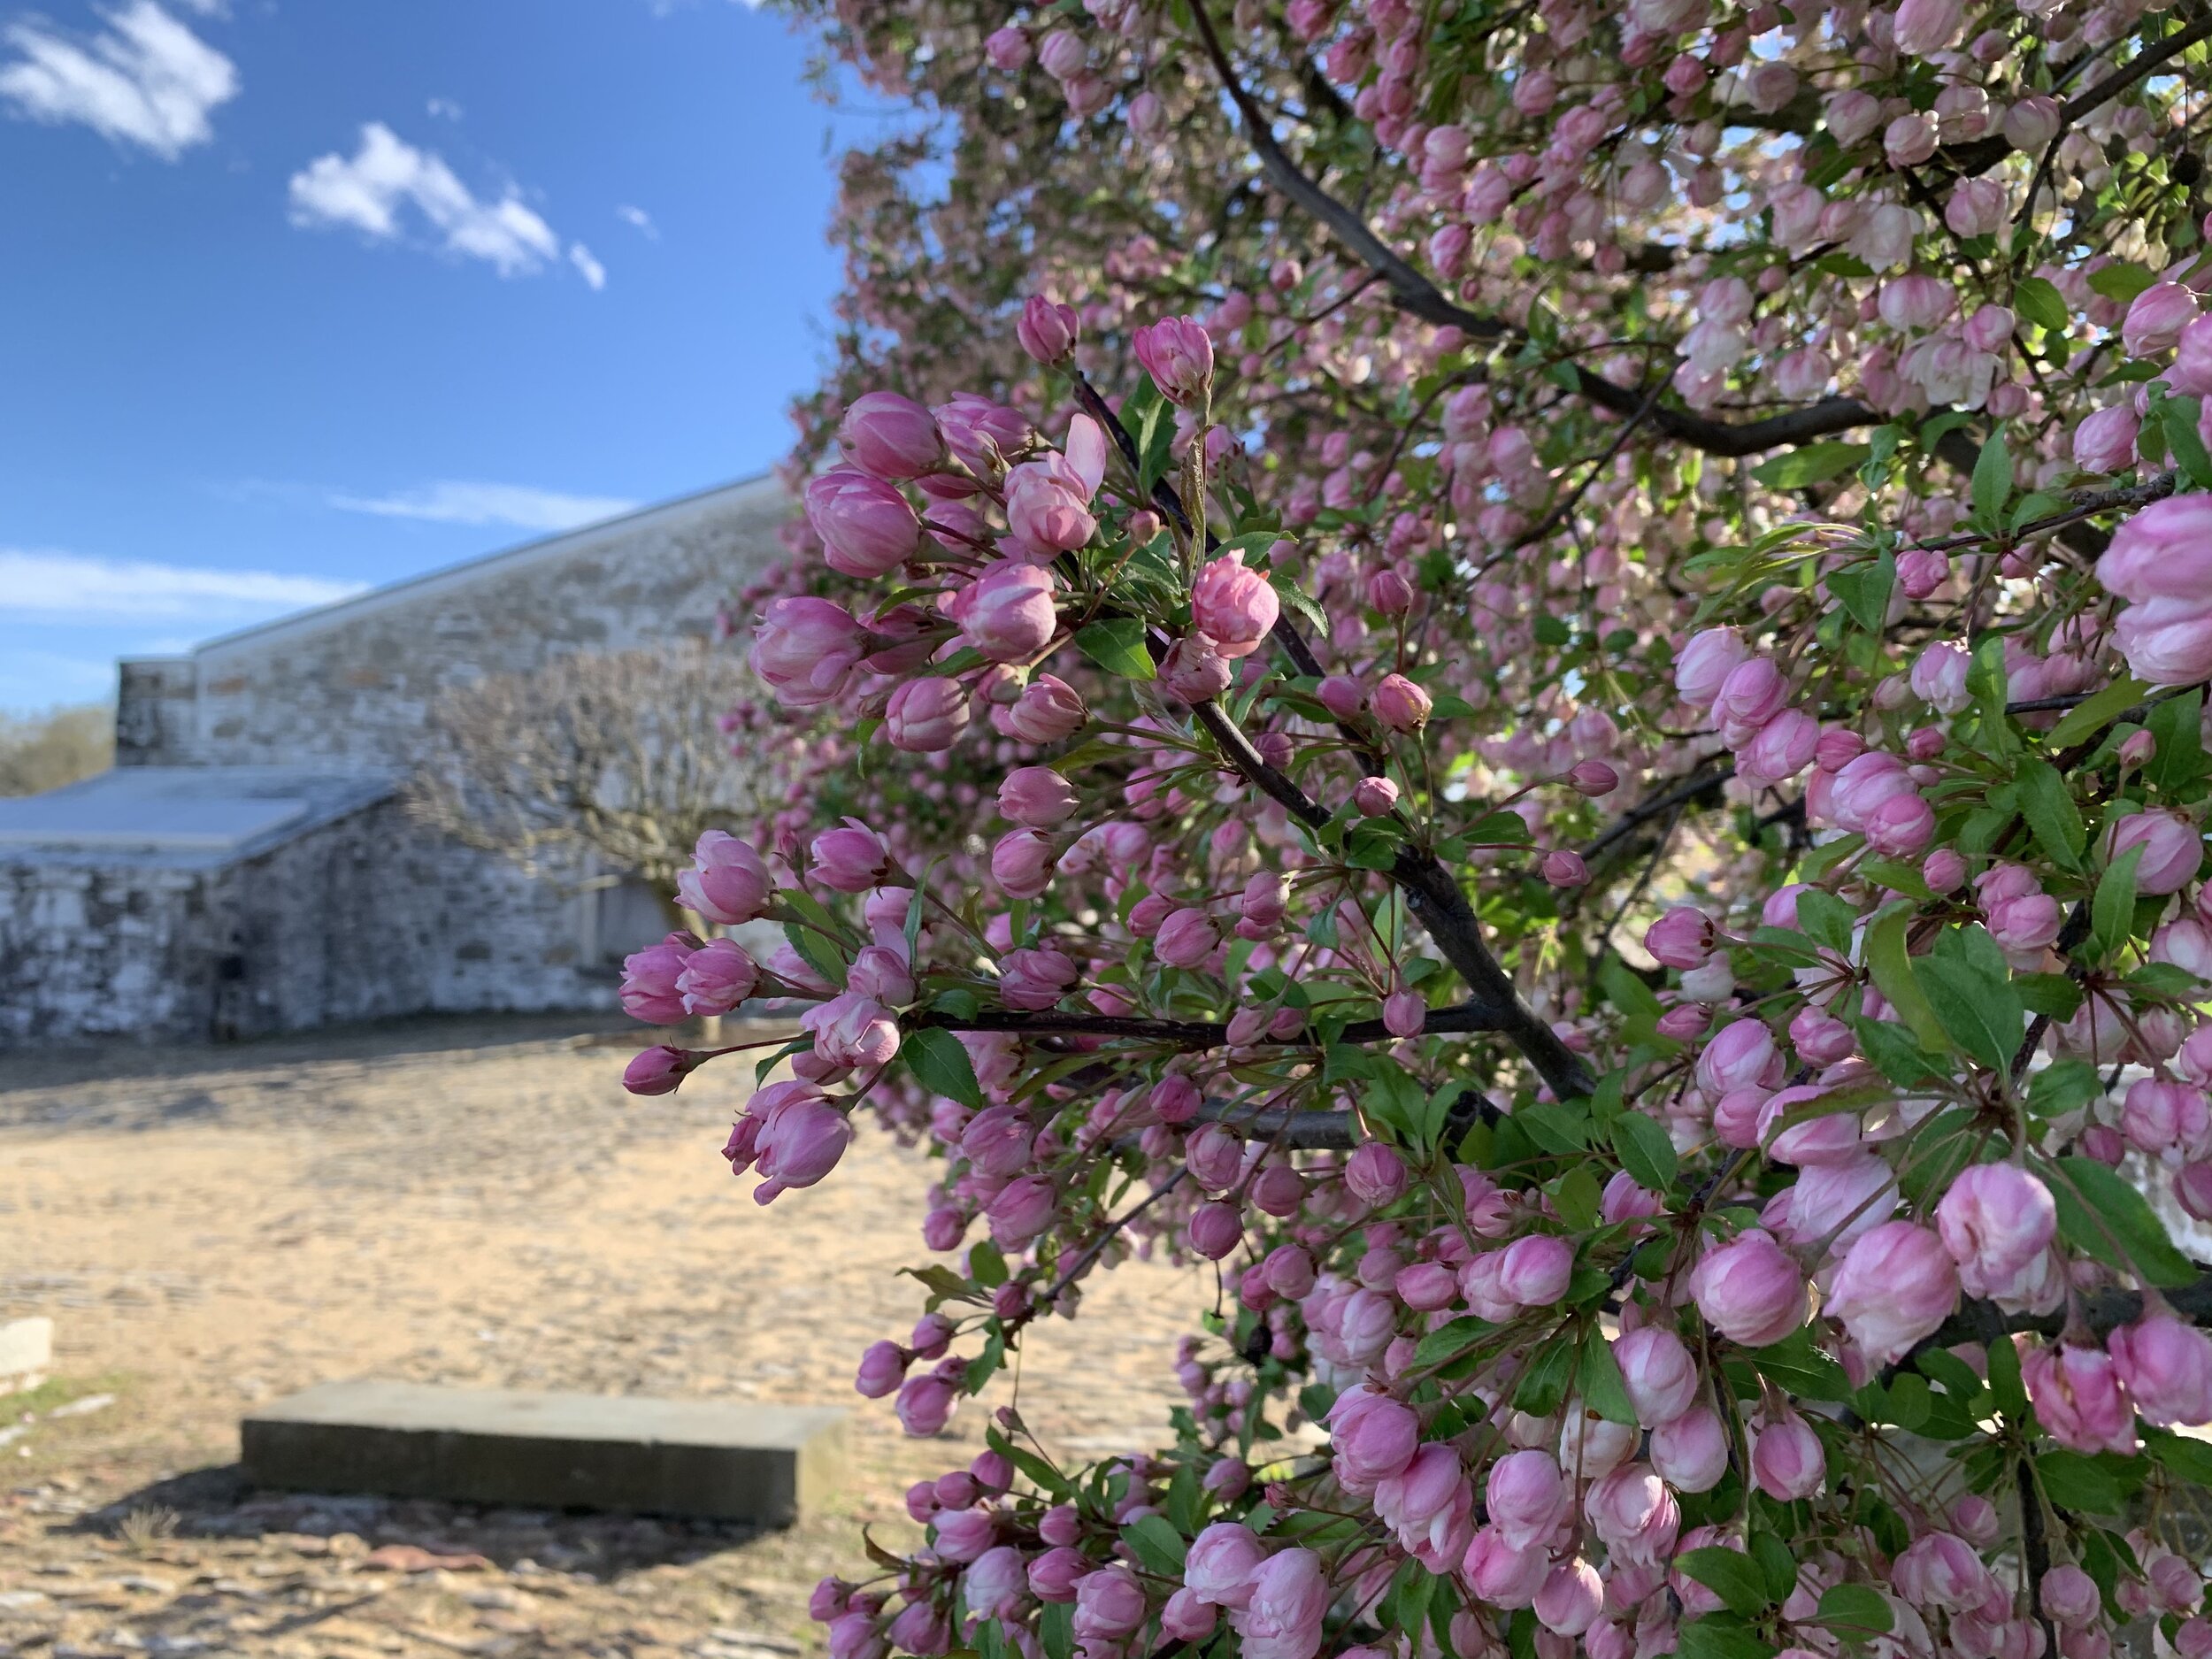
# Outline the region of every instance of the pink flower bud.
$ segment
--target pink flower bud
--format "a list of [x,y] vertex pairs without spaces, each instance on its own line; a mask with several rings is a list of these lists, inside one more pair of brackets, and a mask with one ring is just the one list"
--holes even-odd
[[713,940],[690,956],[676,982],[687,1012],[698,1018],[726,1015],[752,995],[759,973],[750,956],[732,940]]
[[2165,1428],[2192,1427],[2212,1422],[2212,1341],[2198,1330],[2164,1313],[2148,1313],[2136,1324],[2114,1329],[2108,1339],[2108,1350],[2117,1375],[2144,1420]]
[[1066,683],[1049,674],[1039,674],[1029,682],[1007,714],[1009,733],[1023,741],[1041,745],[1061,741],[1082,728],[1088,713],[1079,695]]
[[1317,1555],[1304,1548],[1293,1548],[1275,1553],[1258,1567],[1253,1577],[1250,1597],[1240,1624],[1240,1650],[1252,1659],[1309,1659],[1318,1651],[1332,1593]]
[[1606,762],[1592,759],[1578,763],[1568,773],[1568,782],[1577,792],[1594,798],[1609,795],[1619,786],[1620,777],[1617,768]]
[[1155,1085],[1148,1097],[1148,1104],[1161,1122],[1171,1125],[1186,1123],[1194,1118],[1202,1102],[1202,1097],[1196,1086],[1188,1077],[1173,1072]]
[[1563,849],[1553,850],[1545,856],[1540,867],[1542,877],[1549,885],[1564,889],[1577,888],[1588,884],[1589,875],[1585,860],[1576,852]]
[[2044,1611],[2060,1624],[2071,1629],[2085,1628],[2102,1617],[2101,1595],[2095,1582],[2087,1572],[2069,1563],[2053,1566],[2041,1579],[2041,1597]]
[[963,639],[993,662],[1022,662],[1036,657],[1052,638],[1058,625],[1051,572],[1035,565],[1007,559],[988,566],[976,580],[956,592],[945,610],[961,629]]
[[1651,1431],[1650,1457],[1653,1469],[1679,1492],[1698,1493],[1712,1490],[1728,1468],[1729,1439],[1718,1416],[1709,1407],[1695,1406],[1681,1416]]
[[680,979],[699,944],[687,933],[672,933],[657,944],[625,956],[618,998],[626,1012],[634,1018],[657,1024],[674,1024],[687,1017]]
[[1655,1566],[1670,1559],[1679,1529],[1679,1509],[1664,1482],[1645,1463],[1628,1463],[1610,1472],[1590,1488],[1584,1501],[1584,1513],[1600,1539],[1622,1565]]
[[1933,642],[1921,652],[1911,670],[1909,682],[1914,694],[1946,715],[1955,714],[1970,706],[1973,700],[1965,682],[1972,662],[1962,642],[1946,639]]
[[865,651],[861,628],[849,611],[829,601],[802,595],[780,598],[770,604],[757,626],[749,660],[754,672],[785,706],[796,709],[816,708],[833,701],[841,694],[853,668]]
[[1432,699],[1420,686],[1399,674],[1394,673],[1385,676],[1376,687],[1371,704],[1377,718],[1392,730],[1409,734],[1425,726],[1432,708]]
[[1382,1208],[1396,1201],[1406,1191],[1410,1177],[1402,1157],[1394,1148],[1379,1141],[1368,1141],[1360,1146],[1347,1162],[1344,1172],[1345,1185],[1360,1202],[1371,1209]]
[[1409,990],[1394,993],[1384,1000],[1382,1017],[1385,1027],[1394,1038],[1407,1039],[1420,1035],[1425,1029],[1428,1010],[1427,1002],[1420,993]]
[[1738,775],[1753,783],[1769,787],[1793,779],[1813,761],[1820,734],[1817,721],[1801,710],[1784,710],[1762,725],[1739,753]]
[[1664,966],[1687,972],[1704,965],[1719,944],[1718,932],[1710,918],[1696,908],[1686,905],[1671,908],[1647,929],[1643,941],[1646,949]]
[[1777,1502],[1789,1502],[1811,1497],[1820,1489],[1825,1476],[1824,1451],[1816,1432],[1796,1412],[1785,1409],[1778,1417],[1764,1421],[1754,1429],[1751,1457],[1754,1479],[1763,1492]]
[[1780,1057],[1770,1032],[1757,1019],[1741,1018],[1721,1028],[1700,1054],[1695,1071],[1697,1083],[1714,1100],[1742,1087],[1758,1084],[1769,1087],[1780,1081]]
[[1187,1231],[1191,1248],[1209,1259],[1219,1260],[1233,1253],[1243,1238],[1243,1218],[1238,1205],[1224,1202],[1210,1202],[1194,1210]]
[[1386,777],[1368,776],[1358,780],[1353,787],[1352,802],[1356,810],[1364,817],[1376,818],[1386,816],[1395,810],[1399,797],[1398,786]]
[[1504,1250],[1498,1278],[1498,1289],[1508,1299],[1524,1307],[1552,1306],[1565,1294],[1572,1275],[1574,1251],[1565,1240],[1548,1234],[1533,1234],[1517,1240]]
[[2096,411],[2085,419],[2076,429],[2072,442],[2072,453],[2076,465],[2087,471],[2102,473],[2118,472],[2135,465],[2140,421],[2132,408],[2124,403]]
[[1791,1039],[1801,1059],[1813,1065],[1824,1066],[1839,1063],[1855,1051],[1857,1038],[1849,1026],[1822,1010],[1809,1005],[1793,1018],[1789,1029]]
[[1010,832],[995,842],[989,862],[993,880],[1010,897],[1018,899],[1039,897],[1050,885],[1058,851],[1050,837],[1042,831],[1023,828]]
[[1959,1291],[1958,1273],[1951,1256],[1935,1233],[1905,1221],[1891,1221],[1872,1229],[1852,1245],[1837,1273],[1824,1311],[1839,1319],[1871,1363],[1880,1365],[1894,1360],[1937,1327],[1956,1305]]
[[1177,1641],[1197,1644],[1213,1634],[1219,1617],[1217,1609],[1188,1588],[1174,1591],[1164,1604],[1160,1614],[1162,1635]]
[[1255,874],[1246,885],[1240,902],[1240,913],[1245,920],[1263,928],[1271,929],[1281,923],[1286,911],[1288,895],[1287,883],[1279,873],[1270,871]]
[[1870,844],[1878,852],[1892,857],[1909,858],[1918,854],[1932,838],[1936,826],[1935,811],[1918,793],[1899,793],[1882,800],[1864,818],[1864,832]]
[[1517,1547],[1509,1543],[1495,1525],[1478,1530],[1462,1561],[1461,1572],[1469,1588],[1480,1601],[1497,1609],[1513,1609],[1531,1605],[1550,1571],[1548,1552],[1538,1542]]
[[1030,1561],[1027,1575],[1030,1592],[1043,1602],[1063,1604],[1075,1601],[1079,1582],[1094,1569],[1094,1563],[1078,1550],[1064,1546],[1051,1548]]
[[961,1131],[959,1148],[975,1171],[996,1179],[1009,1179],[1028,1165],[1033,1154],[1034,1127],[1025,1111],[1012,1105],[993,1105],[976,1114]]
[[873,1342],[864,1353],[855,1383],[856,1390],[867,1398],[880,1398],[894,1393],[903,1379],[910,1361],[906,1350],[888,1340]]
[[2174,812],[2152,810],[2131,814],[2119,820],[2112,833],[2107,858],[2109,863],[2139,845],[2143,850],[2136,866],[2136,891],[2140,896],[2175,893],[2194,878],[2203,855],[2203,839],[2194,825]]
[[2122,341],[2128,357],[2140,358],[2163,354],[2177,346],[2184,328],[2199,316],[2200,309],[2196,296],[2178,282],[2161,281],[2141,291],[2130,304],[2122,326]]
[[1958,1265],[1961,1285],[1967,1294],[1985,1298],[2001,1294],[2016,1275],[2047,1248],[2056,1230],[2056,1208],[2049,1190],[2037,1177],[2008,1163],[1975,1165],[1962,1171],[1937,1205],[1937,1224],[1942,1241]]
[[1732,626],[1704,629],[1689,641],[1675,664],[1675,683],[1683,702],[1697,708],[1708,707],[1716,700],[1730,673],[1751,654],[1740,634]]
[[843,826],[819,833],[810,845],[810,860],[814,879],[838,892],[859,894],[879,885],[879,879],[894,870],[890,855],[882,840],[858,819],[848,817]]
[[[1419,1444],[1419,1422],[1409,1409],[1391,1398],[1356,1386],[1340,1394],[1329,1413],[1333,1466],[1339,1479],[1350,1490],[1369,1491],[1383,1480],[1399,1474],[1409,1465]],[[1195,1584],[1187,1569],[1186,1582]]]
[[1018,824],[1036,829],[1052,829],[1065,822],[1079,808],[1080,795],[1062,774],[1048,766],[1031,766],[1016,769],[1002,780],[997,795],[1001,814]]
[[1612,1348],[1640,1425],[1654,1429],[1683,1415],[1695,1401],[1699,1380],[1695,1362],[1676,1332],[1663,1325],[1645,1325],[1622,1335]]
[[1263,643],[1277,621],[1281,603],[1265,573],[1244,566],[1242,549],[1233,549],[1205,564],[1192,586],[1192,617],[1196,628],[1212,641],[1218,656],[1233,660],[1249,655]]
[[895,1409],[904,1432],[912,1437],[928,1437],[941,1432],[949,1421],[960,1396],[955,1384],[932,1372],[909,1378],[898,1392]]
[[1739,748],[1787,705],[1788,684],[1775,664],[1766,657],[1750,657],[1733,667],[1722,683],[1713,703],[1713,717],[1722,729],[1724,741],[1729,741],[1732,730],[1743,734],[1730,744]]
[[1962,0],[1900,0],[1893,19],[1894,42],[1899,52],[1914,57],[1927,57],[1946,50],[1956,43],[1963,29],[1965,7]]
[[1548,1631],[1563,1637],[1580,1636],[1596,1622],[1604,1602],[1604,1581],[1588,1561],[1578,1557],[1552,1566],[1532,1604],[1538,1621]]
[[2131,1456],[2136,1449],[2134,1408],[2108,1354],[2094,1348],[2062,1344],[2055,1348],[2037,1345],[2023,1354],[2020,1369],[2039,1422],[2054,1440],[2069,1449],[2092,1455],[2107,1450]]
[[1212,342],[1201,323],[1188,318],[1171,318],[1133,331],[1131,342],[1137,357],[1164,398],[1172,404],[1186,405],[1198,402],[1210,386],[1214,367]]
[[1164,964],[1191,970],[1202,968],[1220,942],[1219,932],[1203,910],[1187,907],[1171,913],[1162,925],[1153,941],[1154,955]]
[[1037,362],[1048,365],[1058,365],[1071,355],[1079,334],[1078,315],[1072,306],[1056,303],[1039,294],[1027,298],[1016,326],[1017,339],[1023,350]]
[[1571,1492],[1556,1463],[1548,1452],[1532,1449],[1514,1452],[1498,1459],[1492,1468],[1485,1495],[1492,1526],[1509,1547],[1519,1550],[1545,1541],[1566,1516],[1571,1504]]
[[1019,69],[1030,60],[1031,50],[1028,36],[1023,30],[1010,25],[995,29],[985,40],[986,58],[993,67],[1006,73]]
[[2039,161],[2044,151],[2061,130],[2063,116],[2057,101],[2045,95],[2032,94],[2015,101],[2008,106],[2003,124],[2004,134],[2015,148]]
[[1767,1233],[1754,1228],[1709,1251],[1690,1276],[1692,1294],[1703,1317],[1731,1340],[1755,1348],[1777,1343],[1806,1323],[1810,1311],[1805,1276]]
[[1451,1270],[1437,1263],[1419,1263],[1402,1269],[1393,1284],[1394,1294],[1417,1311],[1426,1312],[1448,1306],[1458,1295],[1456,1279]]
[[972,718],[968,689],[956,680],[931,676],[906,681],[893,690],[884,716],[884,733],[893,747],[907,752],[926,753],[949,749],[967,727]]
[[804,488],[804,504],[808,520],[825,545],[826,563],[840,573],[871,580],[890,573],[918,551],[921,527],[913,509],[894,484],[855,468],[841,466],[816,476]]
[[864,472],[883,480],[906,480],[937,470],[946,457],[944,439],[928,409],[898,394],[879,390],[860,396],[849,405],[839,428],[838,438],[848,457]]
[[1073,960],[1056,949],[1047,947],[1039,949],[1017,949],[1005,953],[1001,961],[999,994],[1001,1002],[1010,1008],[1034,1011],[1055,1008],[1075,985],[1080,973]]
[[683,1078],[703,1063],[703,1056],[671,1045],[661,1045],[641,1051],[626,1067],[622,1085],[626,1092],[641,1096],[653,1096],[672,1093],[679,1087]]
[[1038,1174],[1020,1177],[1010,1182],[990,1202],[986,1213],[994,1242],[1006,1249],[1024,1249],[1049,1228],[1060,1198],[1050,1177]]
[[1369,577],[1367,587],[1367,601],[1370,606],[1386,617],[1394,618],[1409,614],[1414,607],[1416,597],[1412,585],[1394,568],[1384,567]]
[[774,893],[774,883],[758,853],[745,841],[718,830],[703,831],[695,845],[694,866],[678,874],[677,887],[680,903],[708,923],[733,926],[759,918]]

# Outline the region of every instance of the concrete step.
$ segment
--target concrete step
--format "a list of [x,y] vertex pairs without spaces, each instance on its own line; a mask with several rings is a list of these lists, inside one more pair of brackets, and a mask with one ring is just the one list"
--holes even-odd
[[265,1486],[328,1493],[358,1493],[534,1508],[578,1508],[784,1525],[821,1504],[842,1480],[845,1411],[730,1402],[455,1388],[365,1379],[323,1384],[257,1409],[241,1422],[242,1462],[252,1479]]

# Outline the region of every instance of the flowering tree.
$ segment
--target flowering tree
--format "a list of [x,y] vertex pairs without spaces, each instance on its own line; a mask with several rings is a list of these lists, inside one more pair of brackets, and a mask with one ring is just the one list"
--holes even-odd
[[[649,1018],[718,1010],[740,986],[810,998],[795,1074],[754,1094],[726,1150],[764,1199],[829,1178],[863,1112],[936,1152],[921,1324],[862,1356],[857,1385],[926,1436],[992,1380],[1033,1320],[1075,1316],[1088,1277],[1139,1248],[1217,1263],[1223,1294],[1182,1351],[1172,1445],[1087,1468],[1056,1463],[1002,1406],[975,1462],[908,1494],[927,1546],[816,1597],[834,1655],[1433,1655],[2107,1658],[2121,1621],[2149,1616],[2185,1659],[2212,1654],[2177,1502],[2212,1456],[2176,1428],[2212,1420],[2212,1289],[2144,1194],[2212,1217],[2204,683],[2212,673],[2212,329],[2199,190],[2210,15],[2132,0],[1110,0],[826,7],[803,0],[833,51],[921,124],[845,169],[849,311],[831,384],[804,412],[807,527],[758,621],[753,665],[811,736],[771,822],[703,841],[685,902],[713,923],[781,922],[774,960],[680,938],[634,961],[627,995]],[[661,1047],[639,1056],[629,1086],[662,1092],[718,1055]]]

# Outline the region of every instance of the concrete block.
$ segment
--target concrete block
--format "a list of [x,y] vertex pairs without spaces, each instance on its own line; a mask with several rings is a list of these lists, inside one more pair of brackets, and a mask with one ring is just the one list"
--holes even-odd
[[0,1324],[0,1395],[37,1386],[50,1366],[53,1324],[48,1317],[31,1317]]
[[242,1459],[251,1479],[267,1486],[333,1493],[359,1493],[535,1508],[577,1508],[786,1525],[824,1502],[842,1480],[845,1411],[725,1402],[449,1388],[374,1379],[321,1385],[257,1409],[242,1422]]

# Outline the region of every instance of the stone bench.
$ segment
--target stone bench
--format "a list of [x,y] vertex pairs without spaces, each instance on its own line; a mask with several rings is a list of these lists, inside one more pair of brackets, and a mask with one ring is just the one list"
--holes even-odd
[[242,1421],[242,1462],[255,1482],[271,1487],[331,1493],[357,1493],[531,1508],[578,1508],[784,1525],[821,1504],[842,1480],[845,1411],[725,1402],[453,1388],[375,1379],[326,1383],[260,1408]]

